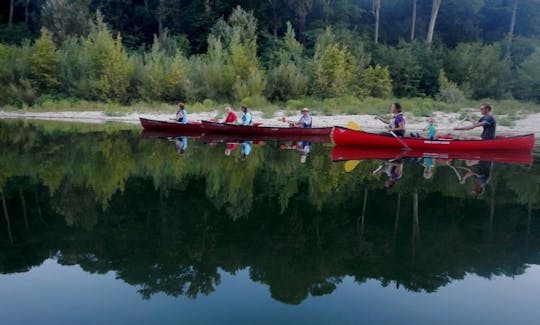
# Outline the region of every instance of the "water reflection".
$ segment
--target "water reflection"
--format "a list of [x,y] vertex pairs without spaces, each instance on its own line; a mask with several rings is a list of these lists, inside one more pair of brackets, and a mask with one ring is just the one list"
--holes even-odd
[[[0,142],[4,153],[0,158],[0,178],[3,221],[0,225],[0,274],[24,272],[54,256],[63,265],[79,265],[87,272],[99,274],[114,271],[119,279],[136,287],[141,296],[148,299],[158,293],[195,298],[218,290],[222,280],[220,270],[233,274],[248,267],[250,280],[267,285],[273,299],[290,304],[301,304],[307,297],[332,294],[348,275],[358,284],[375,278],[384,286],[394,285],[415,292],[434,292],[469,273],[488,278],[497,275],[517,276],[524,273],[529,263],[537,263],[540,241],[538,213],[540,171],[537,164],[467,161],[452,157],[400,157],[402,172],[392,188],[383,186],[388,173],[372,173],[383,164],[393,174],[396,156],[350,156],[360,162],[349,174],[344,171],[345,162],[333,162],[330,144],[309,143],[309,159],[303,163],[299,157],[299,150],[282,150],[282,146],[298,146],[298,142],[282,141],[250,142],[189,140],[189,154],[178,160],[178,145],[164,139],[140,139],[138,130],[66,132],[48,124],[25,125],[11,122],[0,124]],[[426,158],[432,158],[430,166],[437,171],[425,179]],[[482,194],[471,196],[471,186],[482,186]],[[247,155],[244,144],[251,146]]]

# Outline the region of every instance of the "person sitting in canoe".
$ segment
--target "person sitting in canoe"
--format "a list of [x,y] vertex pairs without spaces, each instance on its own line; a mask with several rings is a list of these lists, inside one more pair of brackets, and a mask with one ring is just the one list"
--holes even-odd
[[470,130],[480,126],[483,127],[483,131],[480,137],[467,137],[468,140],[475,140],[479,139],[484,140],[494,139],[496,134],[496,121],[491,113],[492,109],[491,105],[487,103],[482,103],[480,106],[480,112],[483,116],[476,122],[469,113],[467,117],[472,124],[471,126],[459,127],[455,127],[454,130]]
[[187,113],[185,109],[185,105],[183,102],[179,102],[178,105],[178,109],[175,116],[175,120],[178,122],[183,123],[187,123]]
[[393,115],[392,119],[387,120],[377,116],[375,118],[388,125],[386,127],[389,132],[393,132],[396,135],[401,137],[405,135],[405,127],[406,121],[404,116],[402,113],[402,107],[400,103],[396,102],[391,105],[391,111]]
[[243,105],[242,104],[241,109],[243,113],[242,118],[241,116],[242,125],[252,125],[253,123],[252,119],[252,115],[248,110],[247,106]]
[[311,128],[312,126],[312,118],[309,114],[309,109],[306,107],[301,110],[301,116],[297,123],[289,123],[291,127],[306,128]]
[[237,116],[235,112],[234,112],[230,106],[228,106],[227,105],[226,110],[227,115],[224,121],[224,123],[236,123],[237,121]]

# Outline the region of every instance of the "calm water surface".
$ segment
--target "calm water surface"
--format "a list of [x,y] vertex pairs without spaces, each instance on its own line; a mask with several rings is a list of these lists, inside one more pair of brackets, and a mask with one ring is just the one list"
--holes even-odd
[[226,143],[213,138],[178,138],[162,139],[141,137],[139,128],[119,125],[87,125],[46,122],[1,121],[0,126],[0,181],[2,202],[0,224],[0,309],[3,324],[136,323],[445,323],[533,324],[540,316],[537,299],[540,288],[540,167],[536,157],[503,157],[503,162],[478,161],[444,158],[431,159],[392,157],[333,162],[331,144],[282,141],[238,141]]

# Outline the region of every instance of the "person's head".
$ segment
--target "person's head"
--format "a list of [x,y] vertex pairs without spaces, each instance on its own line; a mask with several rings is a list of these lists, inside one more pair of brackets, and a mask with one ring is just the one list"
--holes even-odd
[[304,107],[301,111],[302,114],[305,115],[309,114],[309,109],[306,107]]
[[402,111],[402,107],[400,103],[396,102],[391,105],[392,114],[393,113],[401,113]]
[[482,115],[486,115],[491,113],[492,108],[490,104],[488,103],[482,103],[480,106],[480,111]]
[[434,118],[429,118],[428,121],[429,124],[431,125],[435,124],[435,122]]
[[245,112],[243,113],[247,112],[248,108],[247,106],[243,105],[241,107],[242,112]]
[[182,110],[186,109],[185,108],[185,104],[182,102],[178,102],[178,108]]
[[229,113],[232,111],[232,108],[229,106],[226,107],[226,112]]
[[301,153],[300,157],[300,161],[301,163],[305,163],[307,158],[307,154],[303,153]]

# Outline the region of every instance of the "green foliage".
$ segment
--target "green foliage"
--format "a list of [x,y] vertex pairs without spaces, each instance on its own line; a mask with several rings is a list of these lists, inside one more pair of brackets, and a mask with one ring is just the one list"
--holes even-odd
[[509,62],[502,57],[500,45],[482,45],[479,43],[465,44],[461,43],[449,54],[448,67],[447,71],[449,78],[455,81],[461,86],[469,90],[470,94],[473,98],[501,98],[508,95],[510,74],[511,74]]
[[190,88],[190,80],[188,79],[189,71],[189,63],[178,51],[173,57],[167,56],[166,51],[161,48],[160,44],[156,38],[152,47],[151,52],[145,55],[144,64],[140,72],[136,74],[140,77],[139,94],[143,99],[151,101],[166,101],[170,102],[180,99],[185,101]]
[[314,94],[323,97],[339,97],[347,94],[351,94],[353,80],[356,78],[357,68],[353,57],[347,48],[334,40],[334,36],[331,29],[327,28],[325,32],[319,36],[315,48],[315,52],[313,60],[314,72]]
[[462,92],[454,82],[449,81],[443,69],[441,69],[439,75],[438,79],[439,87],[439,92],[436,96],[436,100],[447,103],[456,103],[460,102],[465,98]]
[[540,47],[537,47],[535,51],[521,64],[518,67],[515,73],[516,77],[513,87],[513,92],[517,98],[536,101],[538,104],[540,101]]
[[376,97],[387,98],[391,96],[392,90],[392,81],[390,77],[390,73],[387,67],[382,68],[379,64],[375,66],[366,68],[362,73],[361,82],[361,87],[367,91],[367,95],[372,97]]
[[54,0],[46,0],[46,1],[42,9],[42,26],[44,27],[52,33],[54,39],[58,44],[72,37],[85,36],[88,32],[90,28],[88,23],[90,20],[90,16],[88,4],[84,1]]
[[304,49],[302,45],[296,40],[294,31],[291,24],[287,22],[287,31],[284,37],[280,42],[281,48],[276,51],[276,59],[273,66],[268,72],[268,79],[266,93],[270,99],[287,100],[293,98],[300,98],[306,95],[308,89],[309,77],[305,71],[306,62],[302,55]]
[[30,74],[35,88],[39,89],[43,92],[48,93],[54,92],[60,84],[59,79],[59,59],[56,47],[49,33],[46,29],[42,29],[40,38],[35,43],[32,49],[32,53],[29,59],[30,67]]
[[134,69],[130,62],[127,54],[123,49],[120,34],[114,39],[110,33],[101,16],[98,11],[96,21],[92,24],[89,36],[82,41],[82,54],[80,58],[85,70],[89,73],[88,82],[92,97],[103,100],[124,101],[128,100],[128,88],[130,84]]

